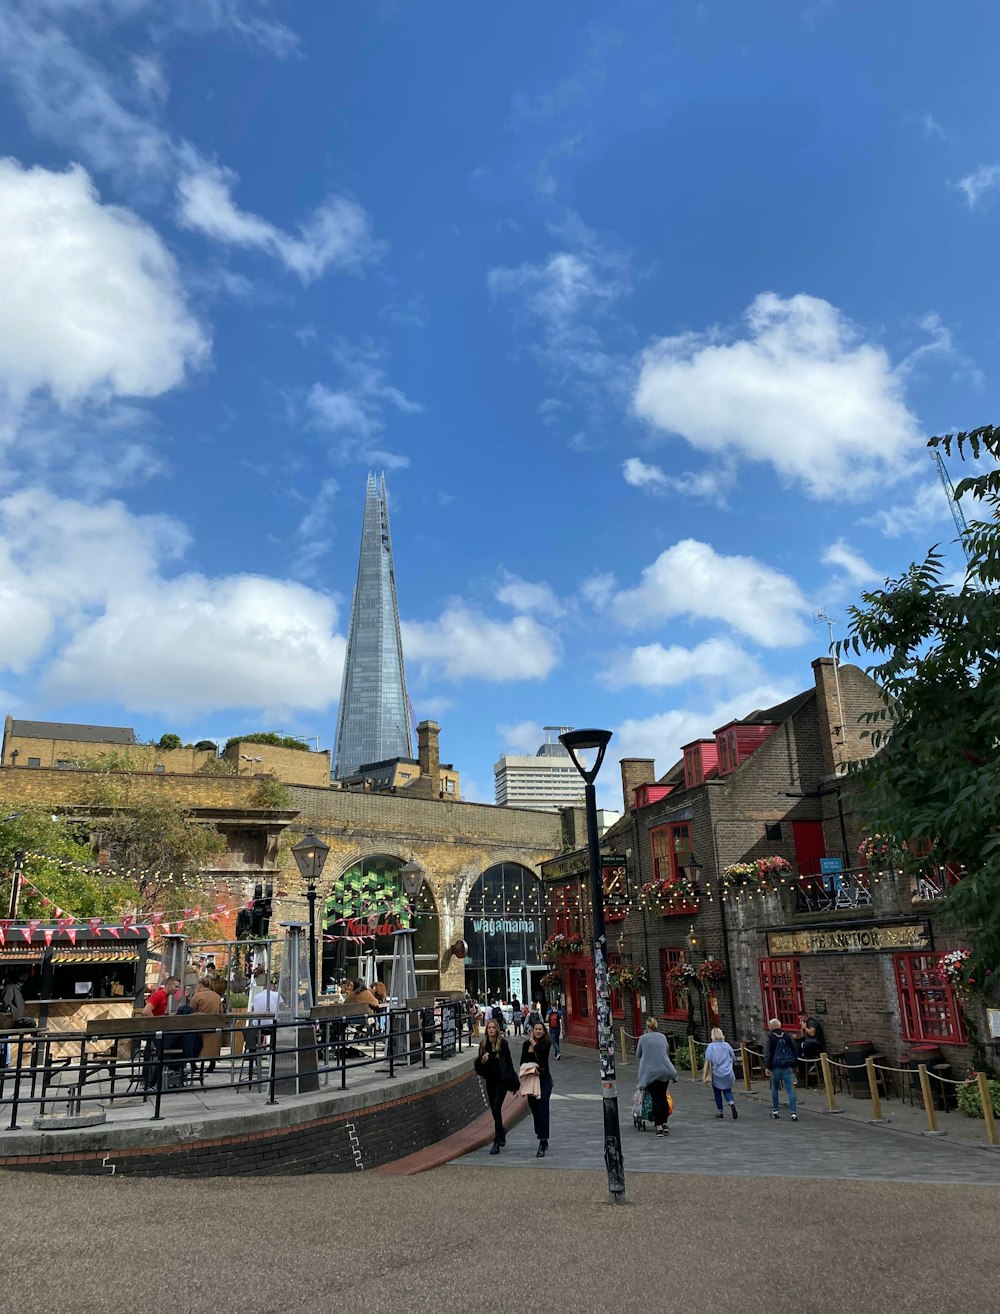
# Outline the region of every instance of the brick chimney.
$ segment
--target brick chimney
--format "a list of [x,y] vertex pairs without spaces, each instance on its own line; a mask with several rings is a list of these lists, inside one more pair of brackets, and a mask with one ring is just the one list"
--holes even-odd
[[655,759],[635,758],[622,758],[620,764],[622,783],[624,811],[627,815],[634,810],[634,791],[641,785],[655,783]]
[[817,697],[817,720],[823,758],[824,775],[833,775],[844,758],[844,742],[845,728],[842,723],[840,708],[843,700],[842,695],[838,698],[838,677],[840,673],[834,657],[821,657],[812,661]]
[[440,726],[436,721],[426,720],[418,724],[417,728],[419,768],[421,777],[429,778],[432,786],[432,797],[436,797],[440,786],[440,765],[439,746]]

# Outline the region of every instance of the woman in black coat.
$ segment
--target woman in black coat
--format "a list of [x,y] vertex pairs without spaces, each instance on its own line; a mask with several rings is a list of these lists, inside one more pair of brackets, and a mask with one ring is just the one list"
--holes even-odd
[[479,1048],[479,1052],[474,1064],[475,1070],[484,1081],[490,1108],[493,1114],[495,1127],[495,1139],[489,1154],[496,1155],[505,1144],[506,1139],[502,1118],[503,1103],[513,1078],[513,1066],[508,1044],[497,1023],[491,1019],[486,1024],[485,1034]]
[[531,1028],[528,1038],[523,1043],[521,1054],[521,1064],[534,1061],[539,1067],[540,1095],[527,1097],[532,1114],[535,1133],[539,1141],[536,1157],[544,1157],[548,1147],[549,1131],[549,1103],[553,1085],[549,1064],[551,1045],[544,1022],[538,1020]]

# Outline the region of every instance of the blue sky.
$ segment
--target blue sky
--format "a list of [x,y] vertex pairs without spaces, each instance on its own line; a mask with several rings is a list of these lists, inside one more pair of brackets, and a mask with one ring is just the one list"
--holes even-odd
[[144,736],[220,737],[266,726],[332,743],[367,470],[387,472],[410,694],[417,717],[434,716],[469,797],[492,799],[492,763],[501,751],[534,751],[545,723],[610,725],[618,754],[655,756],[662,771],[685,741],[806,686],[828,636],[813,611],[834,614],[954,531],[923,442],[928,434],[990,422],[1000,311],[992,294],[1000,203],[1000,139],[989,95],[999,39],[994,6],[959,2],[944,25],[932,6],[830,0],[559,6],[186,0],[9,0],[0,13],[0,590],[5,605],[0,690],[14,715],[131,724]]

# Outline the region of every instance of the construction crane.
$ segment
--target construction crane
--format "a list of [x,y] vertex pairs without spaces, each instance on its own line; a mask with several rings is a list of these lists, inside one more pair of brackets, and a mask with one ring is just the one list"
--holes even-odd
[[968,562],[969,555],[965,540],[965,536],[969,527],[960,503],[956,496],[955,489],[939,450],[935,449],[934,457],[940,481],[945,492],[963,551]]

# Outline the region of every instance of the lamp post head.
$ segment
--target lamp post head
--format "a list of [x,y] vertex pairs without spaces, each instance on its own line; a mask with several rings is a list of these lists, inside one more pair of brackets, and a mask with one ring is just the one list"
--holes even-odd
[[687,938],[687,943],[692,951],[696,950],[698,946],[698,939],[693,922],[690,926]]
[[[612,737],[611,730],[591,729],[568,730],[559,736],[559,741],[567,750],[577,770],[587,784],[593,785],[601,767],[607,747]],[[596,758],[593,765],[588,769],[579,754],[589,750],[596,750]]]
[[415,898],[419,893],[425,878],[423,870],[416,862],[409,861],[401,867],[399,873],[404,891],[408,898]]
[[687,862],[682,869],[692,884],[699,884],[704,867],[696,858],[692,851]]
[[312,885],[319,879],[331,847],[313,833],[310,833],[292,847],[292,852],[301,876]]

